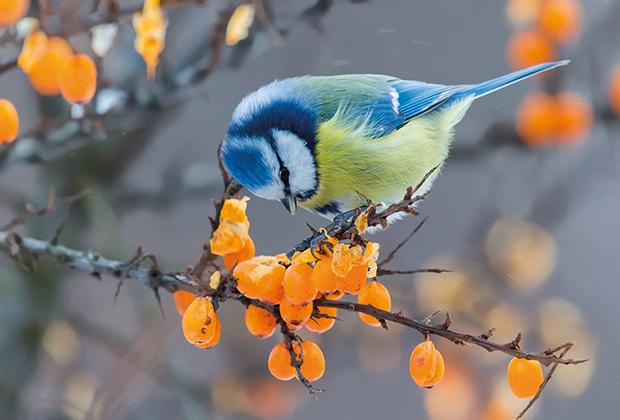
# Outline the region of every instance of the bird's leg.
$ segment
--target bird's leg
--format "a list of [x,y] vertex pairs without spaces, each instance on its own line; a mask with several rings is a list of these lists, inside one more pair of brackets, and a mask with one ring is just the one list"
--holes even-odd
[[325,234],[331,235],[335,235],[350,228],[353,224],[353,218],[357,215],[366,210],[367,206],[363,206],[349,211],[343,212],[335,216],[331,224],[325,227],[325,233],[315,234],[306,238],[295,246],[287,255],[290,259],[296,251],[301,252],[309,248],[311,249],[320,248],[326,238]]

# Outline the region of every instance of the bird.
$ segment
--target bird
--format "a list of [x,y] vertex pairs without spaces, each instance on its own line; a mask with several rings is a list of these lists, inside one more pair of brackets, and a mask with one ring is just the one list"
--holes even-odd
[[355,74],[324,76],[301,76],[274,81],[245,96],[234,109],[218,155],[229,176],[254,195],[268,200],[279,200],[290,213],[294,215],[298,206],[331,219],[365,205],[370,201],[384,206],[400,201],[408,188],[422,182],[419,194],[427,192],[445,164],[454,135],[454,129],[475,100],[530,77],[569,64],[568,60],[540,64],[476,84],[445,85],[409,80],[378,74]]

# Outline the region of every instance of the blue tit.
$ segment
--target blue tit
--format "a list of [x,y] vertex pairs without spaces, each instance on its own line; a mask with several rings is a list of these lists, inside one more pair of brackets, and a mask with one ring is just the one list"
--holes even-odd
[[[568,61],[541,64],[477,84],[444,85],[405,80],[383,75],[369,75],[305,76],[275,81],[246,96],[235,109],[220,150],[220,157],[228,173],[254,195],[267,199],[280,200],[292,214],[298,206],[330,218],[365,204],[365,197],[376,203],[389,204],[401,200],[408,186],[416,186],[434,167],[441,168],[447,159],[455,125],[460,122],[474,100],[532,76],[565,65]],[[427,191],[440,171],[435,169],[421,188]]]

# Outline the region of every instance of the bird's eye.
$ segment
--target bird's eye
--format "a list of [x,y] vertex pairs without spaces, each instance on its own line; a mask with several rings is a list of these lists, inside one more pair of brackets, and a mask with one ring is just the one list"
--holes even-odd
[[289,175],[290,175],[289,171],[286,167],[282,167],[279,174],[280,178],[285,185],[288,185],[289,181]]

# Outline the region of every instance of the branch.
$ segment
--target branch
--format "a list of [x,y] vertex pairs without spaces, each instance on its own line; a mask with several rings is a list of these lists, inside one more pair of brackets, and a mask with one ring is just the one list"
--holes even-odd
[[0,251],[5,252],[18,261],[28,258],[34,260],[44,258],[52,260],[60,266],[87,273],[97,278],[107,276],[118,279],[131,279],[155,289],[162,288],[172,293],[181,289],[199,294],[200,292],[195,281],[187,275],[180,273],[165,272],[153,267],[144,267],[139,264],[111,260],[91,251],[81,251],[69,248],[62,245],[55,245],[50,242],[27,237],[23,237],[15,233],[0,232]]
[[[511,342],[502,344],[490,341],[486,334],[477,336],[449,329],[451,322],[449,315],[444,323],[437,325],[431,325],[430,322],[420,321],[405,317],[401,312],[395,313],[381,310],[369,305],[324,299],[316,300],[316,306],[338,308],[347,311],[368,314],[380,320],[393,322],[416,330],[425,335],[434,335],[442,337],[458,345],[472,344],[491,352],[501,352],[514,357],[536,360],[547,366],[554,364],[574,365],[583,363],[588,360],[580,360],[566,359],[554,355],[550,350],[557,350],[558,348],[548,350],[538,353],[529,353],[521,350],[519,344],[521,338],[520,334]],[[568,343],[558,347],[565,349]]]
[[[540,386],[537,392],[515,419],[518,420],[523,417],[526,413],[533,405],[539,398],[558,366],[560,362],[556,362],[549,371],[545,378],[543,382]],[[564,360],[563,358],[573,346],[573,343],[567,343],[559,347],[563,349],[558,359]]]

